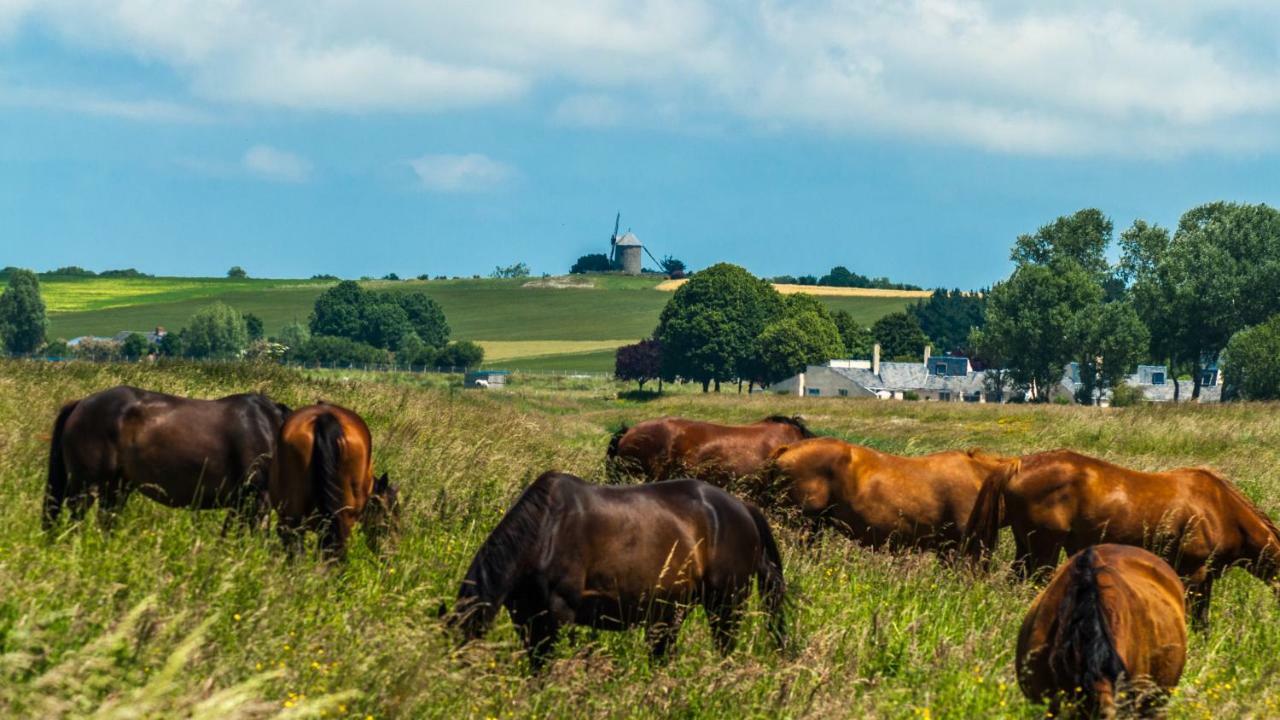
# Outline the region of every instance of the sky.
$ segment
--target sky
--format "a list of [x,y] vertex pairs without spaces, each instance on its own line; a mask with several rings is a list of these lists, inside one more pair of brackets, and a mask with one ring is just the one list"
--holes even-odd
[[928,287],[982,288],[1008,275],[1013,238],[1083,207],[1099,207],[1123,230],[1138,217],[1172,227],[1183,211],[1210,200],[1280,203],[1280,4],[1252,0],[1017,3],[998,0],[719,2],[704,0],[545,0],[537,3],[395,0],[0,0],[0,265],[139,269],[161,275],[219,275],[234,264],[259,277],[469,275],[524,261],[537,273],[564,273],[580,254],[607,251],[616,212],[655,256],[675,255],[695,269],[726,260],[762,275],[822,273],[834,265]]

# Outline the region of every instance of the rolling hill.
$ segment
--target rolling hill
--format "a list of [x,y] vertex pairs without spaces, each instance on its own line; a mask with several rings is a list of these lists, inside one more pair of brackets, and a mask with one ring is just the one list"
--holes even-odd
[[[536,279],[481,279],[413,281],[369,281],[366,288],[396,292],[425,291],[443,306],[455,339],[474,340],[485,346],[490,365],[529,370],[602,371],[613,369],[613,348],[649,335],[671,293],[658,290],[659,279],[600,275],[563,281]],[[50,317],[49,337],[66,339],[82,335],[111,335],[122,330],[146,330],[159,326],[180,328],[196,309],[217,299],[263,319],[268,335],[290,322],[307,320],[316,297],[333,283],[329,281],[275,279],[166,278],[46,278],[40,282]],[[844,309],[867,325],[883,315],[904,308],[915,299],[904,297],[818,296],[831,309]]]

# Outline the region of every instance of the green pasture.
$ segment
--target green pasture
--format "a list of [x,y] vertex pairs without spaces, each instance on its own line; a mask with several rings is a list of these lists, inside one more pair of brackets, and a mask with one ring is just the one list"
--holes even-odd
[[[1109,409],[859,401],[700,393],[686,386],[650,402],[617,399],[630,386],[597,379],[514,376],[509,390],[463,391],[457,376],[298,371],[244,364],[91,364],[0,361],[0,716],[51,718],[501,718],[554,717],[1037,718],[1044,712],[1021,698],[1013,671],[1014,636],[1036,587],[1014,581],[1005,569],[1012,551],[1006,534],[995,573],[987,577],[943,564],[929,554],[872,552],[831,533],[812,546],[801,541],[786,512],[771,512],[792,593],[795,650],[776,653],[755,611],[748,618],[737,651],[724,658],[715,653],[701,612],[691,614],[669,663],[652,666],[639,632],[567,635],[545,675],[530,678],[506,614],[484,641],[460,648],[436,616],[441,602],[450,603],[476,549],[526,483],[547,469],[562,469],[599,481],[609,433],[620,424],[669,413],[739,423],[775,413],[804,415],[817,431],[901,454],[978,446],[1007,454],[1067,446],[1143,469],[1206,464],[1220,469],[1275,518],[1280,514],[1280,407],[1270,404]],[[313,556],[286,561],[272,533],[221,535],[222,513],[173,510],[134,496],[113,533],[105,534],[92,521],[44,536],[38,524],[50,425],[61,403],[122,382],[201,398],[257,389],[294,406],[322,397],[357,409],[373,431],[375,466],[401,484],[406,507],[401,537],[384,557],[373,557],[358,539],[345,566],[325,569]],[[1192,635],[1184,678],[1168,709],[1171,718],[1256,718],[1280,716],[1280,603],[1267,587],[1241,571],[1231,571],[1215,590],[1212,630]]]

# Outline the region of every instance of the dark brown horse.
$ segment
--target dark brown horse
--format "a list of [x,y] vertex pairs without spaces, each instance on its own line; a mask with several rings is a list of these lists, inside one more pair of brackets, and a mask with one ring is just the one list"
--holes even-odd
[[1183,586],[1170,566],[1150,552],[1127,545],[1105,544],[1084,548],[1059,568],[1046,588],[1033,601],[1019,633],[1016,656],[1018,682],[1025,696],[1035,702],[1048,702],[1052,718],[1060,716],[1064,701],[1073,710],[1090,716],[1115,717],[1118,705],[1130,705],[1146,718],[1159,713],[1166,692],[1176,686],[1185,664],[1187,636]]
[[697,478],[723,487],[737,480],[759,475],[771,453],[780,446],[814,436],[798,417],[771,416],[752,424],[735,426],[671,417],[645,421],[629,428],[625,425],[612,437],[607,454],[611,477],[633,476],[652,481],[659,481],[679,477]]
[[813,438],[780,448],[772,455],[773,492],[783,494],[782,504],[799,508],[819,528],[829,523],[858,542],[872,546],[932,549],[952,553],[958,549],[980,489],[987,478],[1004,477],[1016,470],[1016,460],[975,451],[947,451],[913,458],[888,454],[832,438]]
[[1011,527],[1016,547],[1015,571],[1024,578],[1054,568],[1063,549],[1072,554],[1092,544],[1111,542],[1149,548],[1169,562],[1189,586],[1193,619],[1199,627],[1207,624],[1213,581],[1236,564],[1273,586],[1280,568],[1280,532],[1270,519],[1229,482],[1206,468],[1186,468],[1160,472],[1139,472],[1065,449],[1023,457],[1020,471],[1011,476],[993,476],[984,484],[970,521],[971,551],[975,560],[996,547],[1001,516]]
[[255,483],[268,468],[275,445],[276,432],[289,409],[260,394],[239,394],[215,400],[188,399],[120,385],[63,406],[53,427],[43,514],[43,527],[52,528],[66,503],[73,518],[79,521],[96,498],[99,505],[99,518],[107,528],[133,490],[167,506],[200,509],[229,508],[228,525],[237,514],[249,522],[255,521],[263,510]]
[[291,552],[298,548],[303,530],[315,530],[320,536],[320,548],[325,557],[338,558],[344,557],[347,542],[357,520],[362,520],[366,540],[371,550],[378,552],[380,541],[393,526],[399,512],[398,489],[390,483],[385,473],[375,481],[372,466],[372,437],[367,425],[359,415],[344,407],[323,403],[302,407],[288,416],[279,431],[279,447],[269,479],[268,498],[278,517],[277,531]]
[[545,473],[524,491],[479,549],[461,585],[450,622],[469,641],[485,634],[500,607],[506,607],[524,642],[533,668],[540,668],[562,625],[573,624],[614,631],[643,624],[655,660],[664,658],[675,639],[687,608],[698,603],[705,607],[717,649],[727,654],[732,648],[753,577],[758,584],[773,636],[780,646],[786,642],[785,589],[781,560],[770,528],[759,510],[714,487],[692,479],[625,487],[597,487],[568,474]]

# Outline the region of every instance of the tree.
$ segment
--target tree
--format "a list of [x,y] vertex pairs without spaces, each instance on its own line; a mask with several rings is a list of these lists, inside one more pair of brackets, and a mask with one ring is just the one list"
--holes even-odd
[[122,356],[129,360],[137,360],[144,356],[149,354],[152,348],[151,344],[144,335],[137,333],[130,333],[121,344],[120,351]]
[[849,312],[841,309],[831,313],[831,317],[839,333],[845,348],[846,356],[854,358],[869,358],[873,351],[874,339],[870,329],[853,318]]
[[311,335],[307,326],[299,322],[295,321],[285,325],[281,330],[277,339],[282,344],[291,349],[300,347],[310,339]]
[[437,367],[469,369],[477,367],[484,361],[484,349],[479,345],[470,341],[457,341],[449,344],[441,350],[435,361]]
[[243,316],[246,326],[248,337],[251,342],[263,339],[265,335],[263,322],[260,317],[250,313],[245,313]]
[[937,288],[928,300],[920,300],[907,311],[916,319],[922,330],[939,350],[969,354],[968,340],[973,329],[982,327],[985,321],[985,295],[978,293],[962,293],[957,290],[949,291]]
[[407,312],[395,302],[388,302],[381,298],[382,302],[372,301],[363,304],[361,316],[361,331],[357,339],[374,347],[394,351],[398,349],[406,336],[414,330]]
[[394,272],[390,272],[383,276],[382,280],[389,281],[399,281],[400,277]]
[[1065,364],[1078,357],[1090,313],[1100,308],[1103,291],[1096,277],[1070,262],[1063,268],[1052,268],[1044,265],[1030,264],[1018,267],[1010,278],[992,289],[987,305],[986,324],[980,335],[980,350],[989,358],[998,357],[1004,360],[1009,380],[1018,385],[1034,387],[1039,400],[1048,401],[1048,391],[1061,377]]
[[1072,215],[1059,217],[1053,223],[1040,227],[1034,235],[1022,235],[1017,238],[1010,258],[1020,265],[1061,265],[1063,261],[1071,261],[1086,272],[1097,274],[1100,279],[1108,273],[1109,269],[1105,253],[1112,240],[1113,224],[1100,210],[1091,208],[1078,211]]
[[1223,356],[1223,387],[1224,398],[1238,398],[1246,400],[1280,400],[1280,351],[1280,313],[1258,325],[1241,330],[1234,334],[1228,343]]
[[1080,367],[1082,384],[1078,401],[1091,404],[1101,399],[1102,392],[1121,385],[1133,367],[1145,357],[1150,344],[1150,334],[1130,302],[1104,303],[1099,310],[1085,312],[1081,317]]
[[866,287],[869,279],[862,275],[852,272],[843,266],[836,266],[831,269],[829,273],[821,277],[816,283],[824,286],[847,287]]
[[326,290],[316,299],[310,319],[309,329],[312,336],[331,336],[355,339],[361,337],[363,305],[367,302],[365,291],[355,281],[342,281]]
[[435,350],[446,346],[451,331],[442,308],[436,301],[423,292],[398,292],[396,293],[384,293],[375,298],[381,301],[389,301],[399,306],[406,314],[410,325],[421,341]]
[[638,382],[638,390],[643,391],[644,382],[660,377],[662,362],[662,346],[658,340],[650,338],[635,344],[622,346],[617,349],[615,359],[615,376],[618,380]]
[[247,272],[242,267],[238,266],[232,266],[227,272],[227,278],[243,279],[248,277]]
[[782,313],[782,298],[772,286],[736,265],[720,263],[697,273],[676,291],[663,309],[655,336],[663,345],[663,376],[667,378],[682,377],[700,382],[705,392],[714,381],[718,390],[721,381],[748,376],[751,362],[755,357],[756,341],[764,327]]
[[909,358],[922,358],[923,349],[928,340],[914,317],[905,312],[898,312],[883,316],[872,325],[871,333],[875,341],[881,345],[882,356],[890,359]]
[[390,356],[388,352],[348,338],[324,336],[317,336],[311,338],[299,347],[290,349],[286,354],[286,358],[293,362],[325,364],[382,364],[390,362]]
[[578,274],[592,272],[607,272],[615,269],[614,264],[609,260],[608,256],[602,253],[595,253],[580,256],[570,269],[570,274]]
[[221,302],[216,302],[197,311],[192,315],[182,333],[186,356],[200,358],[230,358],[238,356],[248,345],[248,333],[243,317],[231,307]]
[[783,317],[767,325],[758,338],[758,374],[755,378],[763,385],[769,385],[801,372],[809,365],[821,363],[843,354],[845,347],[835,324],[828,315],[818,313],[807,307],[796,307],[790,303]]
[[489,275],[493,278],[522,278],[530,276],[530,270],[527,264],[520,262],[505,267],[499,266]]
[[659,263],[660,269],[668,275],[683,274],[686,269],[686,264],[682,261],[669,255],[665,255]]
[[26,355],[34,352],[44,344],[47,324],[45,305],[41,296],[37,276],[29,270],[13,269],[9,272],[7,286],[0,298],[0,336],[7,351],[15,355]]

